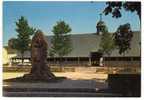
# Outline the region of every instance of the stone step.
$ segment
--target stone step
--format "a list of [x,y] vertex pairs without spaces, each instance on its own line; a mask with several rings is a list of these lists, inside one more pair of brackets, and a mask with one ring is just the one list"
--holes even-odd
[[92,93],[78,92],[44,92],[38,91],[40,92],[3,92],[3,96],[12,97],[120,97],[123,95],[111,93]]
[[3,91],[8,92],[35,92],[39,91],[44,92],[83,92],[88,93],[86,92],[92,93],[98,91],[97,87],[96,89],[94,88],[17,88],[7,87],[3,87]]
[[92,80],[73,80],[65,79],[65,80],[58,82],[28,82],[30,83],[26,82],[4,82],[3,87],[6,88],[15,88],[13,89],[18,88],[38,88],[36,89],[40,88],[44,89],[46,88],[50,89],[52,88],[56,89],[54,88],[65,89],[84,89],[82,88],[90,89],[94,89],[99,88],[97,89],[107,88],[108,86],[109,85],[105,82],[101,82]]
[[46,83],[41,82],[35,83],[37,82],[4,82],[3,87],[3,92],[4,96],[33,96],[33,97],[38,96],[42,96],[48,97],[46,96],[66,97],[64,96],[69,97],[91,97],[113,95],[110,91],[100,91],[99,93],[99,90],[107,89],[108,88],[107,83],[103,82],[101,82],[93,80],[73,80],[65,79],[65,80],[58,82],[51,82],[53,83],[46,82]]

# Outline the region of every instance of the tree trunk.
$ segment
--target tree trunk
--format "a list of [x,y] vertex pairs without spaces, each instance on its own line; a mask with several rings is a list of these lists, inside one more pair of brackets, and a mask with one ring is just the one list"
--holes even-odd
[[[107,68],[108,66],[108,75],[110,73],[111,75],[110,71],[109,60],[107,66],[108,64]],[[108,59],[110,57],[109,53],[108,55]]]
[[62,66],[63,68],[62,62],[63,64],[62,59],[64,57],[60,56],[59,64],[61,72],[62,70],[63,72],[62,68],[63,70]]
[[[123,63],[123,67],[125,67],[125,60],[123,58],[124,65]],[[123,57],[125,57],[125,51],[123,54]]]
[[[89,55],[89,66],[93,65],[91,63],[91,57]],[[79,62],[79,58],[78,57],[78,62]],[[79,63],[78,63],[78,64],[79,64]]]
[[22,66],[24,62],[24,52],[22,50],[21,54],[22,60]]
[[[110,64],[108,60],[107,63],[108,67],[107,65],[108,73],[108,74],[112,74],[110,73],[111,69],[110,71],[110,65],[108,64]],[[109,52],[107,55],[108,59],[110,56]],[[105,62],[105,59],[104,60]]]

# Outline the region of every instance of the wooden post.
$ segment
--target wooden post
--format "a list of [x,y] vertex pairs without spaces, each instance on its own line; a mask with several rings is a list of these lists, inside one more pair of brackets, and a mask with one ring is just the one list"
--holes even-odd
[[91,66],[91,57],[89,55],[89,66]]
[[78,56],[78,67],[80,63],[79,62],[79,61],[80,60]]

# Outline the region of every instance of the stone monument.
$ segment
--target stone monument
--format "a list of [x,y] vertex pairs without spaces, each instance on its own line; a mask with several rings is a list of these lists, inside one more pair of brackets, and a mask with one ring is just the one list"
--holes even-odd
[[50,71],[50,67],[47,64],[47,52],[48,46],[47,41],[46,41],[44,36],[42,32],[41,31],[37,31],[33,38],[32,37],[31,52],[31,59],[32,65],[31,72],[29,74],[25,74],[24,77],[27,78],[33,79],[36,80],[41,80],[54,79],[55,77],[55,75]]

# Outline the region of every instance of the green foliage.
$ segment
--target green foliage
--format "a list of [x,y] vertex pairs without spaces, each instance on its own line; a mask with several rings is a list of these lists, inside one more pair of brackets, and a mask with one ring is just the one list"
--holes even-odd
[[133,36],[133,32],[131,31],[131,27],[129,23],[122,25],[119,26],[117,30],[114,34],[114,38],[115,44],[119,50],[119,54],[123,54],[124,53],[130,49],[132,48],[130,48],[131,44],[131,41]]
[[110,55],[115,47],[113,39],[111,34],[107,32],[104,32],[101,37],[100,48],[101,52],[103,52],[105,54]]
[[108,30],[107,26],[103,26],[102,28],[101,26],[102,33],[107,33],[108,31]]
[[108,31],[108,28],[105,26],[103,26],[101,31],[102,31],[101,39],[100,44],[99,52],[102,52],[104,54],[110,55],[115,47],[114,42],[112,36]]
[[33,28],[32,28],[28,25],[28,21],[22,16],[16,23],[17,28],[16,29],[17,34],[18,33],[17,37],[16,41],[17,40],[16,46],[13,47],[17,47],[14,49],[16,49],[22,53],[27,50],[29,50],[30,45],[31,41],[30,36],[34,34],[36,30]]
[[8,40],[8,47],[14,49],[15,49],[17,44],[15,43],[17,43],[17,39],[16,38],[12,38]]
[[63,21],[58,21],[56,25],[54,26],[52,31],[54,34],[54,35],[51,42],[52,44],[52,46],[50,50],[50,54],[52,55],[56,55],[60,57],[64,56],[65,55],[66,55],[72,51],[72,47],[70,37],[71,36],[67,34],[70,32],[71,32],[71,30],[70,26]]
[[51,57],[54,57],[54,50],[50,49],[49,48],[49,53],[47,54]]
[[136,12],[139,17],[140,20],[141,18],[141,2],[120,2],[114,1],[116,2],[106,2],[107,6],[104,10],[105,15],[107,15],[111,13],[112,15],[112,17],[118,18],[122,16],[121,14],[121,10],[123,7],[125,11]]
[[30,49],[31,40],[30,36],[31,36],[35,33],[36,29],[32,28],[28,25],[28,21],[22,16],[16,23],[17,28],[16,26],[16,32],[18,33],[17,38],[13,38],[9,40],[9,46],[13,49],[15,49],[21,53],[22,57],[23,60],[23,55],[25,51]]

